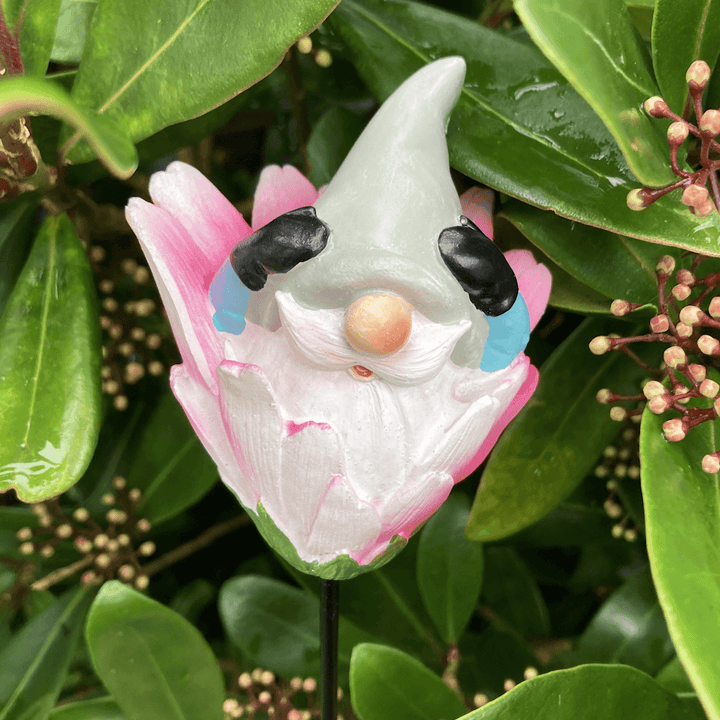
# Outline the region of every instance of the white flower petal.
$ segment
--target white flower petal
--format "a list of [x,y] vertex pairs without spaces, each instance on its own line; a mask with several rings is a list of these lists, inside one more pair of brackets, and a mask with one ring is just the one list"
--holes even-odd
[[221,414],[217,397],[194,379],[184,365],[178,365],[171,368],[170,383],[173,392],[180,403],[200,440],[218,467],[221,478],[236,494],[242,504],[249,508],[254,508],[259,498],[258,489],[250,476],[241,472],[240,465],[233,451]]
[[280,455],[281,421],[270,384],[259,368],[247,364],[224,361],[218,369],[218,382],[220,390],[220,407],[226,431],[238,462],[243,476],[249,478],[253,485],[255,493],[262,499],[268,483],[276,484],[280,470]]

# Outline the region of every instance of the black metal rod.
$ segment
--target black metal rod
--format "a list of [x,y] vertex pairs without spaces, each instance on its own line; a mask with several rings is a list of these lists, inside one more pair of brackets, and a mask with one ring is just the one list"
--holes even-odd
[[323,580],[321,582],[320,627],[321,659],[322,720],[337,720],[338,666],[338,580]]

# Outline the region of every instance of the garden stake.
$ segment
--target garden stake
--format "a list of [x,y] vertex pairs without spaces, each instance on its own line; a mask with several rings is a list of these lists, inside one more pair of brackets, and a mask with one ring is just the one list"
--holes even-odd
[[338,672],[338,580],[321,579],[321,586],[320,623],[322,703],[322,720],[337,720]]

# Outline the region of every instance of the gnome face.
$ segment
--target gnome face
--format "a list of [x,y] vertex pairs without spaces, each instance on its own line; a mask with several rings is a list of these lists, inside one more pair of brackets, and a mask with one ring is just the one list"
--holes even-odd
[[[465,74],[462,58],[448,58],[428,65],[405,82],[377,113],[324,193],[309,192],[304,208],[294,198],[289,212],[275,211],[250,230],[236,211],[198,171],[176,162],[152,178],[149,188],[156,206],[134,198],[126,214],[148,257],[182,353],[183,364],[172,369],[171,386],[224,480],[248,511],[269,543],[297,568],[326,578],[350,577],[386,562],[444,501],[455,482],[467,476],[487,454],[497,436],[534,390],[538,375],[522,352],[529,332],[528,312],[509,264],[497,248],[466,218],[450,178],[444,130]],[[257,192],[260,199],[278,192],[276,207],[283,203],[280,185]],[[287,170],[270,169],[263,176],[282,176]]]

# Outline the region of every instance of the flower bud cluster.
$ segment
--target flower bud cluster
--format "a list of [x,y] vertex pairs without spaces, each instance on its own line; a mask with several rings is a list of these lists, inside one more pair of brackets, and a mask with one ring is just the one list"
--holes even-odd
[[123,477],[113,479],[114,492],[105,494],[101,500],[107,508],[103,524],[84,507],[80,507],[71,512],[65,511],[57,498],[31,505],[40,527],[23,527],[15,534],[20,544],[20,554],[28,556],[38,555],[46,559],[53,557],[59,545],[71,546],[82,558],[65,568],[54,571],[45,579],[36,582],[31,586],[35,589],[44,589],[80,571],[84,571],[80,581],[85,585],[98,585],[107,580],[115,578],[140,590],[147,589],[150,580],[139,562],[156,552],[155,542],[142,539],[151,529],[151,523],[147,519],[137,518],[136,509],[143,495],[138,488],[129,489]]
[[[673,112],[662,98],[655,96],[648,99],[643,106],[646,113],[652,117],[672,120],[667,130],[671,169],[680,179],[661,188],[640,188],[630,191],[627,197],[627,205],[631,210],[641,211],[663,196],[677,189],[682,189],[682,202],[698,217],[708,216],[720,206],[720,191],[718,187],[717,172],[720,167],[720,161],[710,153],[720,153],[720,143],[715,139],[720,133],[720,110],[710,109],[703,111],[702,97],[710,77],[710,68],[706,62],[699,60],[692,63],[686,74],[688,94],[682,117]],[[698,165],[692,172],[682,169],[678,162],[678,150],[691,135],[700,144]],[[695,113],[697,125],[689,123],[690,109]],[[712,197],[707,187],[709,181]]]
[[[320,700],[317,679],[310,677],[304,678],[294,677],[289,681],[280,680],[271,672],[262,668],[257,668],[250,672],[244,672],[240,674],[229,696],[223,704],[224,720],[230,720],[241,717],[250,720],[256,717],[267,717],[273,720],[309,720],[321,717]],[[338,701],[345,701],[350,716],[354,717],[342,689],[338,688]],[[343,715],[338,714],[338,720],[342,720]]]
[[[599,336],[590,341],[589,350],[595,354],[617,351],[626,353],[657,378],[645,381],[642,394],[623,397],[606,388],[597,392],[597,400],[602,404],[632,402],[635,406],[630,410],[615,405],[610,412],[612,418],[619,421],[639,416],[645,406],[653,413],[660,415],[672,409],[682,415],[668,420],[663,424],[664,437],[671,442],[681,441],[693,427],[716,418],[720,410],[720,384],[708,376],[707,366],[720,367],[720,296],[716,294],[720,283],[720,272],[703,272],[703,264],[709,259],[699,255],[691,255],[690,267],[676,269],[676,259],[669,255],[660,258],[655,268],[658,291],[658,312],[649,322],[650,333],[633,337]],[[641,361],[627,346],[639,343],[659,342],[666,344],[661,368],[652,368]],[[623,300],[615,300],[610,308],[615,315],[624,315],[640,307]],[[710,473],[720,460],[720,455],[705,456],[702,465]],[[715,400],[712,409],[690,400]],[[674,272],[676,284],[671,283]]]
[[103,333],[102,391],[113,398],[113,405],[116,410],[125,410],[129,404],[129,390],[147,376],[160,376],[167,372],[168,366],[179,360],[167,322],[161,312],[162,306],[148,266],[131,257],[117,257],[116,247],[97,244],[90,247],[89,254],[96,275],[101,311],[100,323]]

